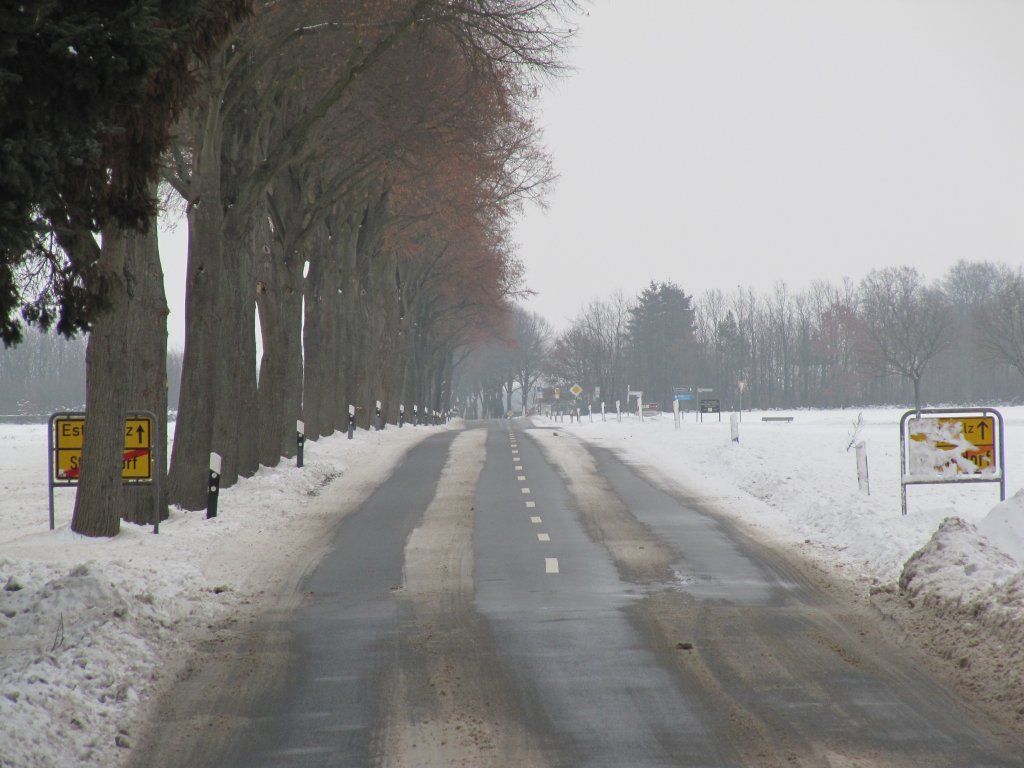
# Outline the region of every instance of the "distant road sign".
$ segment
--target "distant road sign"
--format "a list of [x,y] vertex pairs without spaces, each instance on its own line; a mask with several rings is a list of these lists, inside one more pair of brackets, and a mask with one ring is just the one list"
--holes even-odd
[[687,401],[693,401],[695,396],[691,393],[678,393],[673,396],[673,400],[682,402]]
[[[82,452],[85,428],[85,416],[81,414],[58,415],[52,419],[52,441],[54,457],[52,481],[64,484],[77,484],[80,477]],[[151,418],[134,416],[126,419],[123,446],[122,480],[133,482],[145,482],[153,479],[152,447],[153,443],[153,424]]]
[[720,401],[716,399],[710,399],[706,400],[702,400],[700,404],[701,412],[704,413],[720,413]]
[[582,394],[583,390],[581,386],[577,384],[575,384],[569,388],[569,392],[573,394],[574,397],[578,397]]

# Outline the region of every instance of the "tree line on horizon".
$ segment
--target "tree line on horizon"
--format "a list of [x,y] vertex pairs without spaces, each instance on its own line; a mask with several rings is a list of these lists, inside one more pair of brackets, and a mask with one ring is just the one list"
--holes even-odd
[[[543,79],[559,72],[574,0],[297,0],[264,5],[242,0],[186,0],[172,4],[138,0],[118,6],[84,0],[71,11],[58,4],[29,0],[0,11],[7,47],[0,57],[0,130],[6,143],[0,167],[0,339],[16,344],[27,325],[88,336],[86,402],[89,424],[71,527],[83,535],[114,536],[123,520],[148,521],[149,505],[124,494],[119,469],[124,413],[141,408],[159,414],[158,441],[166,446],[167,378],[166,303],[156,231],[159,185],[169,186],[184,204],[189,231],[185,333],[178,418],[166,484],[167,502],[192,510],[206,507],[208,455],[221,454],[224,487],[294,452],[295,422],[301,417],[311,440],[346,426],[348,404],[359,405],[360,424],[367,425],[374,400],[385,401],[392,420],[400,402],[443,409],[450,398],[454,367],[469,345],[502,334],[515,297],[524,291],[522,268],[509,243],[510,222],[524,203],[541,199],[553,173],[530,112]],[[256,318],[262,335],[262,355],[257,361]]]
[[[574,384],[582,386],[581,403],[612,407],[617,398],[625,405],[627,388],[644,391],[644,399],[670,410],[674,387],[704,388],[727,409],[829,408],[877,405],[953,405],[1012,404],[1024,401],[1024,271],[1001,263],[959,261],[940,280],[928,281],[916,268],[905,266],[874,270],[860,281],[816,282],[806,291],[793,291],[781,281],[769,292],[708,290],[696,299],[672,282],[653,282],[632,299],[619,292],[591,302],[558,334],[542,316],[521,309],[516,335],[508,344],[481,347],[461,375],[460,395],[470,414],[496,415],[512,410],[513,402],[535,406],[547,390],[546,405],[567,406],[573,401],[567,390]],[[555,386],[564,393],[556,405],[549,396]]]

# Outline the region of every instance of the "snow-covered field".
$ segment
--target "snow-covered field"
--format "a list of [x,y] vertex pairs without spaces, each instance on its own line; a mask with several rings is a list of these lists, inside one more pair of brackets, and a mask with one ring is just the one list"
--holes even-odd
[[[72,490],[57,490],[57,531],[48,531],[45,426],[0,426],[0,766],[114,766],[125,760],[140,727],[135,719],[188,647],[216,624],[258,603],[261,594],[279,590],[316,545],[316,536],[359,502],[413,444],[438,428],[359,432],[354,442],[339,436],[306,444],[306,468],[297,470],[290,461],[221,492],[219,517],[175,511],[158,534],[126,524],[114,540],[91,540],[69,533]],[[670,413],[645,420],[563,422],[533,421],[608,448],[679,483],[765,540],[796,551],[849,580],[861,593],[893,593],[902,578],[903,597],[949,609],[951,623],[968,614],[986,638],[998,634],[1009,673],[1020,676],[1024,612],[1024,498],[1012,498],[1024,482],[1024,408],[1005,408],[1008,502],[999,506],[996,484],[910,487],[908,516],[900,515],[898,409],[866,410],[858,438],[868,445],[872,495],[858,491],[854,451],[846,451],[859,411],[794,411],[792,424],[762,423],[760,413],[744,412],[739,444],[731,443],[728,420],[696,423],[692,414],[678,431]]]

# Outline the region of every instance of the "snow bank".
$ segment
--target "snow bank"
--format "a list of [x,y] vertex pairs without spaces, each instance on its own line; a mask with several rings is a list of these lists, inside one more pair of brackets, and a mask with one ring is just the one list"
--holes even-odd
[[1024,490],[1021,490],[1002,503],[993,508],[986,517],[978,523],[978,530],[999,548],[1021,563],[1024,563]]

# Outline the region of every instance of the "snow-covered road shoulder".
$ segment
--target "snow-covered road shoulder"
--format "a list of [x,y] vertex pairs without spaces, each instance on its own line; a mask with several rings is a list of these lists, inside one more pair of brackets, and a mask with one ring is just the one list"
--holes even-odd
[[204,513],[174,510],[158,534],[125,523],[115,539],[87,539],[68,530],[74,491],[58,491],[57,531],[49,532],[46,505],[46,426],[0,426],[0,618],[0,768],[118,765],[128,756],[140,717],[195,642],[219,622],[258,605],[264,597],[282,593],[316,557],[316,541],[384,479],[410,447],[438,429],[410,428],[358,433],[352,442],[341,434],[306,444],[304,469],[286,461],[220,492],[219,517],[207,520]]

